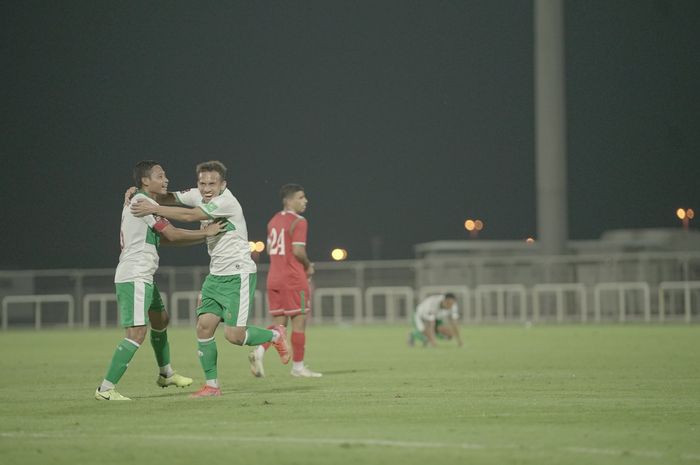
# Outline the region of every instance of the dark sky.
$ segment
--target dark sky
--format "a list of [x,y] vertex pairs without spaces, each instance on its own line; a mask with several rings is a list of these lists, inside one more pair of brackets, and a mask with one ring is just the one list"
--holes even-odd
[[[267,220],[278,208],[277,188],[285,182],[303,183],[309,196],[310,256],[324,261],[333,245],[345,246],[353,259],[372,258],[372,237],[381,240],[381,258],[412,258],[414,243],[465,238],[464,218],[477,216],[486,222],[483,239],[521,239],[536,233],[534,182],[532,4],[526,1],[323,1],[159,2],[3,1],[0,13],[1,80],[0,147],[3,168],[0,172],[4,201],[0,252],[2,269],[116,266],[121,202],[135,162],[147,158],[161,160],[174,188],[193,186],[195,163],[218,158],[230,168],[229,186],[242,203],[252,239],[263,239]],[[700,26],[700,2],[652,0],[566,2],[566,37],[570,234],[573,239],[595,238],[609,228],[678,227],[674,212],[679,205],[700,208]],[[207,264],[206,252],[199,248],[164,252],[161,264]]]

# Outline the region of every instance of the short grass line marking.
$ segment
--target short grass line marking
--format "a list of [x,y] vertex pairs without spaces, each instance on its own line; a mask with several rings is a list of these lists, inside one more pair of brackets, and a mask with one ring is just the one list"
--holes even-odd
[[[391,447],[413,449],[428,449],[451,448],[474,450],[482,450],[511,449],[520,447],[515,445],[488,445],[469,443],[459,443],[387,440],[383,439],[351,438],[315,438],[267,436],[261,437],[252,436],[244,437],[227,438],[230,442],[251,443],[264,443],[272,441],[276,443],[326,445],[346,447],[357,446]],[[611,456],[630,456],[654,459],[664,458],[668,455],[661,452],[649,450],[647,451],[635,450],[584,447],[564,447],[559,450],[570,453]],[[0,438],[74,439],[77,435],[51,432],[8,431],[10,432],[0,432]],[[203,441],[223,442],[218,437],[189,435],[121,435],[123,437],[152,440]],[[700,454],[688,453],[680,453],[680,459],[690,461],[700,461]],[[101,433],[84,435],[84,437],[102,437]]]

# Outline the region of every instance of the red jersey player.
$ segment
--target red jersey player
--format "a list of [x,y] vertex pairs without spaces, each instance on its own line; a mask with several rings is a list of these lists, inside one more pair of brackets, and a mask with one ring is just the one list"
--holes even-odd
[[[297,184],[286,184],[279,190],[284,210],[275,214],[268,224],[267,250],[270,257],[270,267],[267,279],[267,293],[273,326],[286,325],[290,317],[292,326],[291,339],[293,364],[291,374],[296,377],[322,377],[321,373],[314,372],[304,365],[306,315],[310,312],[311,305],[309,281],[314,272],[314,268],[306,253],[307,221],[301,214],[305,211],[308,202],[303,187]],[[257,377],[264,377],[263,356],[270,344],[264,344],[255,348],[249,355],[252,373]]]

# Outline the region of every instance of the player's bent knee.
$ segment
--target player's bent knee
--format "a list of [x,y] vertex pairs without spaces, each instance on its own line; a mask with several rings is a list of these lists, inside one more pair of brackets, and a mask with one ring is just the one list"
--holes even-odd
[[147,331],[147,326],[136,326],[127,328],[126,333],[126,337],[140,345],[144,342]]
[[151,327],[157,330],[161,330],[166,329],[170,321],[168,312],[164,310],[165,311],[159,312],[155,312],[149,313],[149,318],[151,325]]
[[225,334],[226,339],[231,343],[237,345],[243,345],[245,341],[246,333],[246,327],[226,327]]

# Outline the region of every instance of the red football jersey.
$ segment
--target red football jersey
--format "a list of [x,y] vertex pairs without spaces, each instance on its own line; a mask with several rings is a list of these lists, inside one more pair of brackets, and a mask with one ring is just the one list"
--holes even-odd
[[270,259],[270,267],[267,279],[267,288],[272,289],[304,289],[308,287],[308,280],[303,266],[292,253],[292,245],[306,245],[308,224],[305,218],[292,211],[280,211],[269,221],[267,229],[267,249]]

